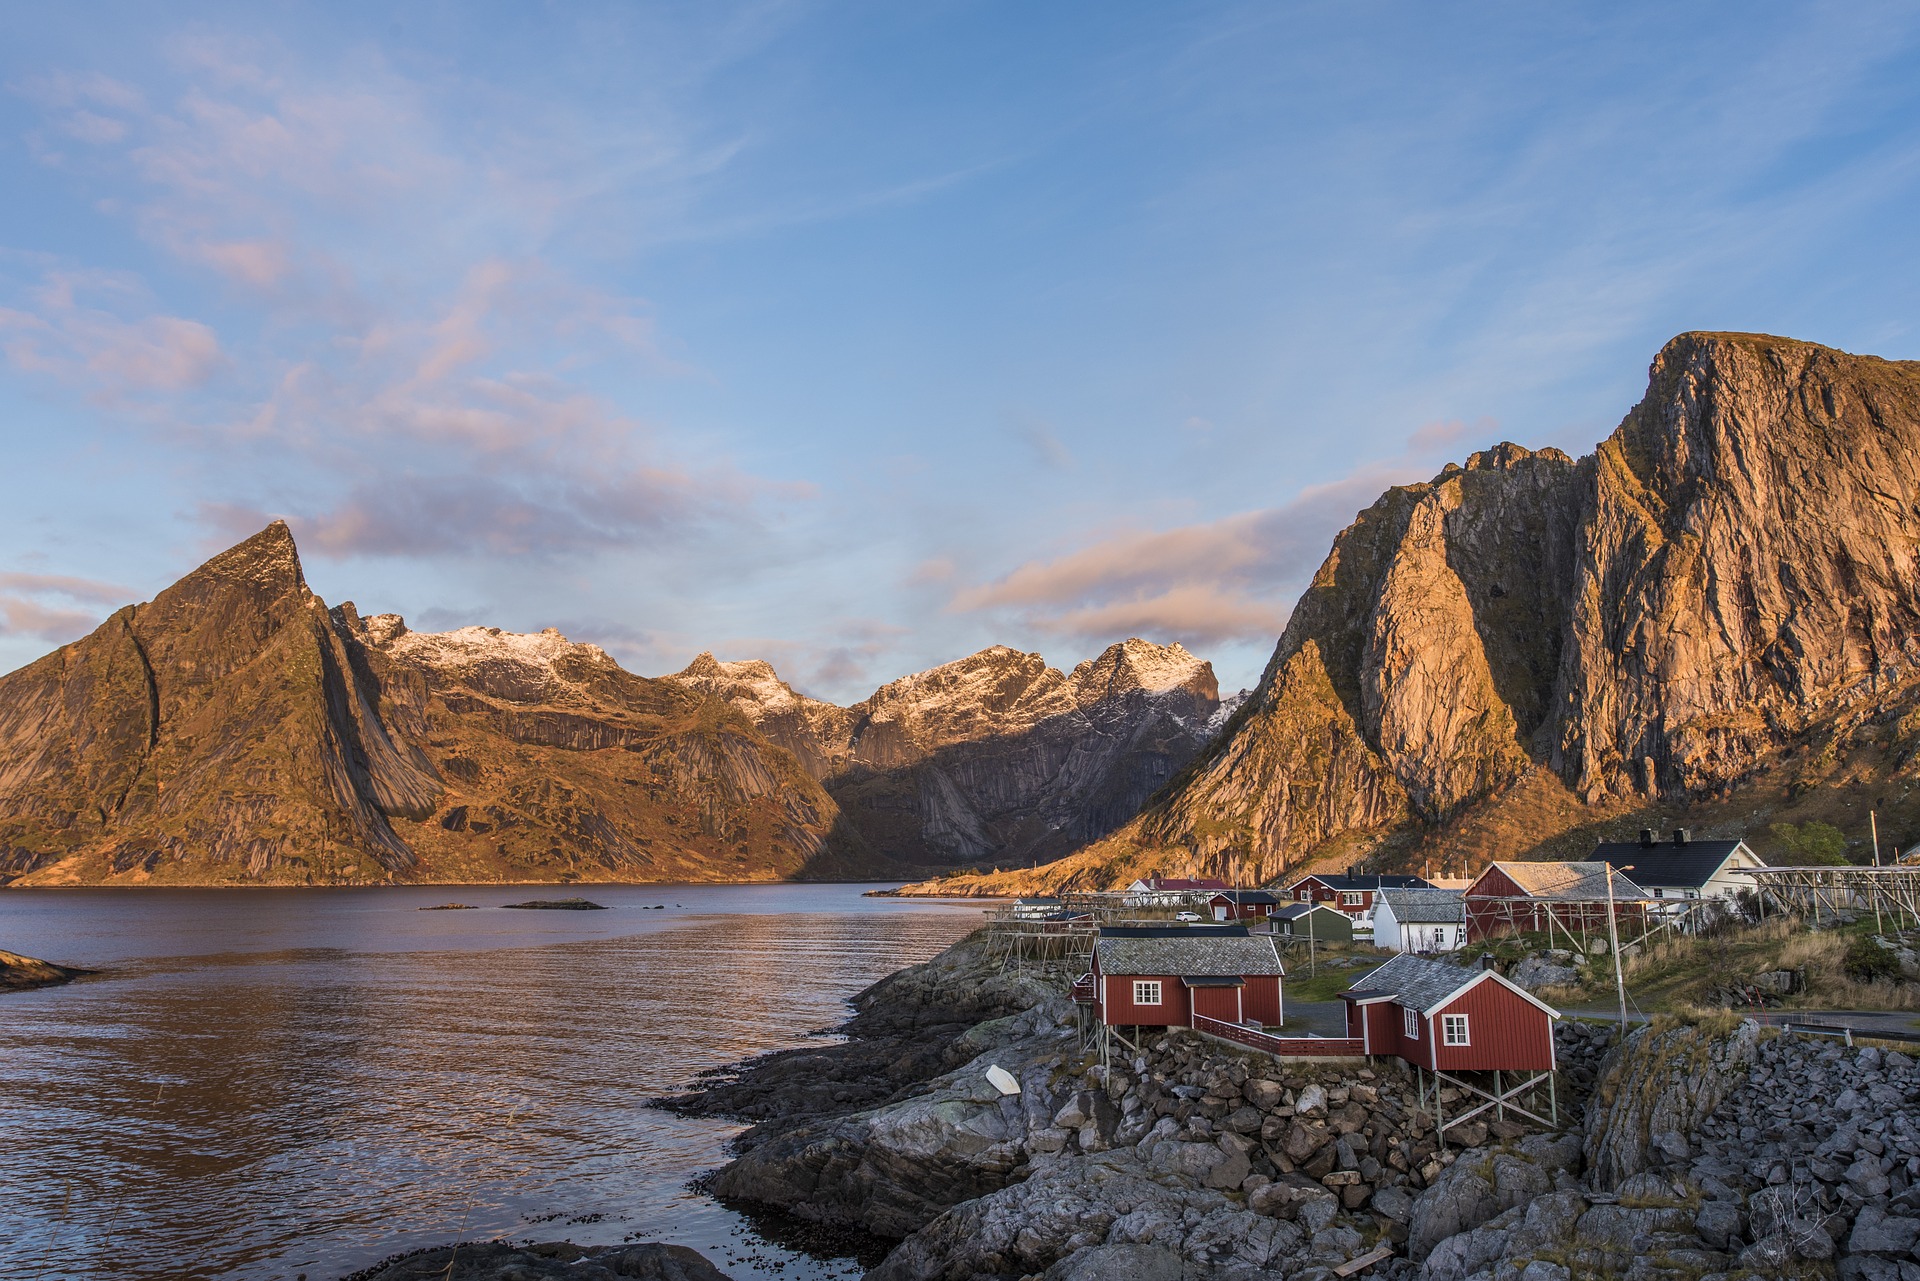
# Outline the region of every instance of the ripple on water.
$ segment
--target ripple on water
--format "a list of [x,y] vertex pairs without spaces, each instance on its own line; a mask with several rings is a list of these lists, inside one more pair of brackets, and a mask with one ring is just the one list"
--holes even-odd
[[[845,1017],[845,998],[892,969],[933,954],[978,923],[978,908],[861,899],[852,887],[796,886],[743,890],[674,887],[678,912],[621,913],[620,907],[661,901],[659,889],[594,888],[616,912],[569,914],[414,912],[436,890],[335,895],[253,893],[15,894],[0,905],[0,930],[64,959],[88,938],[110,943],[117,965],[103,979],[8,996],[0,1007],[0,1279],[336,1277],[401,1249],[498,1234],[612,1243],[631,1236],[684,1243],[724,1260],[751,1252],[798,1278],[857,1274],[851,1260],[814,1259],[762,1239],[751,1224],[686,1185],[721,1162],[735,1126],[648,1110],[639,1101],[680,1088],[698,1071],[796,1041]],[[588,923],[502,925],[505,917],[593,917]],[[492,918],[453,929],[445,918]]]

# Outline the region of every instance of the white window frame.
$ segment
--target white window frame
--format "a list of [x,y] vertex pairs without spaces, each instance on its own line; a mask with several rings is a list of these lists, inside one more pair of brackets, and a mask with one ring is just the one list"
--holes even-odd
[[1443,1046],[1454,1047],[1465,1047],[1471,1045],[1469,1016],[1465,1014],[1447,1014],[1442,1016]]
[[1410,1007],[1403,1007],[1403,1035],[1408,1039],[1416,1040],[1420,1039],[1420,1017],[1418,1011]]
[[1163,989],[1162,982],[1158,980],[1133,980],[1133,1004],[1140,1006],[1159,1006],[1163,1004]]
[[1653,887],[1650,892],[1652,897],[1657,898],[1664,898],[1664,889],[1659,887]]
[[1340,904],[1342,908],[1364,906],[1364,891],[1340,891]]

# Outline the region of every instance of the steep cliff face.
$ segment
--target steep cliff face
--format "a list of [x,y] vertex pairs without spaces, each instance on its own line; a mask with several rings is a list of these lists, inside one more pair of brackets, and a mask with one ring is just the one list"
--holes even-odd
[[476,628],[434,637],[412,634],[394,615],[361,620],[350,603],[331,611],[306,587],[290,531],[278,523],[193,572],[148,604],[124,608],[93,633],[0,681],[0,878],[24,883],[325,883],[400,880],[761,879],[859,868],[858,843],[828,849],[836,807],[796,762],[729,709],[677,686],[628,674],[595,647],[573,645],[554,632],[524,637]]
[[1207,740],[1220,699],[1211,667],[1177,645],[1164,647],[1136,639],[1112,647],[1064,674],[1039,657],[1001,646],[887,684],[859,704],[843,709],[798,695],[763,662],[721,663],[704,654],[672,679],[729,701],[826,784],[850,826],[874,852],[907,862],[1047,859],[1104,834],[1128,820]]
[[1502,857],[1604,816],[1731,806],[1784,761],[1799,772],[1782,796],[1874,786],[1882,812],[1905,803],[1920,775],[1920,367],[1762,335],[1688,334],[1672,340],[1653,363],[1647,396],[1587,459],[1503,444],[1422,484],[1390,490],[1343,532],[1298,604],[1255,695],[1174,787],[1135,823],[1049,871],[1044,884],[1104,884],[1152,868],[1271,878],[1316,857],[1348,858],[1386,843],[1446,856],[1450,832],[1503,844]]
[[1584,492],[1559,693],[1564,700],[1554,765],[1588,799],[1661,791],[1710,792],[1738,782],[1765,756],[1848,704],[1882,698],[1912,683],[1920,660],[1920,574],[1920,364],[1857,357],[1809,344],[1744,335],[1688,335],[1669,345],[1654,365],[1648,395],[1598,451]]

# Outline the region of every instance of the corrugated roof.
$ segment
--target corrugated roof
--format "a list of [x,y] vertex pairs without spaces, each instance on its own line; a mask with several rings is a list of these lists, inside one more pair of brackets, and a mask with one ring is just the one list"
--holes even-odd
[[1100,971],[1106,975],[1157,974],[1188,976],[1257,975],[1280,975],[1285,973],[1271,937],[1200,935],[1186,938],[1100,937],[1095,945]]
[[1666,843],[1644,848],[1637,842],[1603,842],[1596,846],[1593,857],[1611,864],[1622,872],[1629,872],[1638,885],[1700,889],[1744,843],[1738,840],[1690,840],[1684,847]]
[[1463,923],[1465,919],[1463,891],[1442,889],[1388,889],[1381,892],[1380,898],[1389,908],[1394,919],[1402,924],[1417,923]]
[[[1535,897],[1568,900],[1605,901],[1609,896],[1607,863],[1598,861],[1582,862],[1496,862],[1492,864],[1528,894]],[[1640,886],[1616,868],[1613,873],[1611,894],[1617,900],[1648,897]]]

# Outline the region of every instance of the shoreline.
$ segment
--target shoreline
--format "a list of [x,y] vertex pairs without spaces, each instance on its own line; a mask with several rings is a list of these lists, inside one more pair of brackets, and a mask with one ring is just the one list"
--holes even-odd
[[[1326,1281],[1353,1274],[1390,1281],[1453,1281],[1520,1275],[1554,1281],[1633,1270],[1646,1281],[1679,1281],[1713,1273],[1770,1275],[1859,1256],[1841,1276],[1879,1277],[1879,1260],[1907,1258],[1906,1224],[1920,1229],[1920,1067],[1899,1051],[1783,1034],[1732,1014],[1690,1022],[1666,1017],[1616,1045],[1612,1028],[1566,1019],[1556,1030],[1562,1112],[1557,1128],[1486,1115],[1438,1139],[1410,1069],[1391,1057],[1344,1065],[1272,1058],[1176,1028],[1104,1071],[1075,1034],[1061,974],[992,965],[976,933],[926,964],[900,970],[857,996],[840,1045],[778,1052],[710,1073],[658,1107],[748,1121],[729,1163],[703,1182],[716,1196],[894,1242],[866,1281],[914,1281],[927,1276],[1084,1281],[1123,1276],[1186,1281]],[[985,1081],[988,1065],[1012,1074],[1020,1093],[1005,1096]],[[1776,1211],[1783,1177],[1807,1208]],[[1748,1143],[1758,1124],[1779,1127],[1783,1108],[1797,1124]],[[974,1022],[953,1022],[948,999],[968,1003]]]

